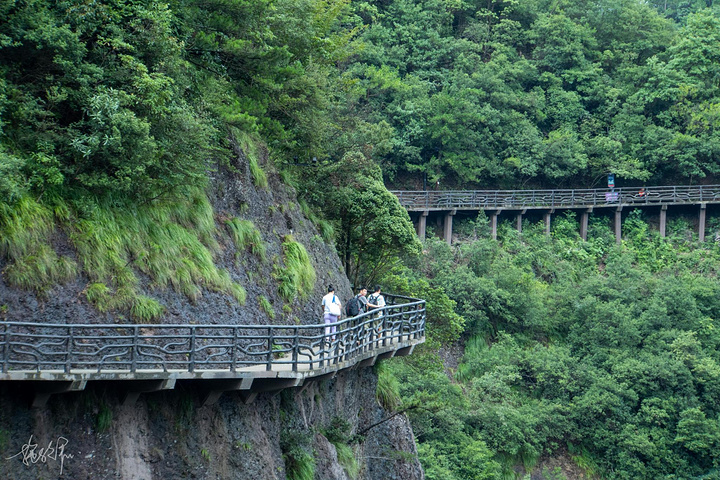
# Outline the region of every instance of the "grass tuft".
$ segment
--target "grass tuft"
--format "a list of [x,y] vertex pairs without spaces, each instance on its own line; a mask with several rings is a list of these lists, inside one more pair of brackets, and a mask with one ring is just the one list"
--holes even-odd
[[[218,269],[214,263],[213,252],[219,248],[215,236],[216,232],[212,208],[201,190],[190,191],[188,197],[133,209],[96,208],[85,218],[80,219],[71,226],[71,238],[93,283],[104,283],[108,290],[101,292],[88,289],[89,300],[104,309],[127,309],[138,322],[150,322],[158,319],[165,310],[156,301],[139,295],[138,280],[135,269],[148,275],[156,287],[172,286],[176,291],[185,295],[190,301],[195,302],[202,296],[202,287],[230,295],[242,304],[245,300],[245,293],[241,286],[232,281],[227,271]],[[106,302],[108,294],[113,298]]]
[[160,319],[166,308],[156,300],[146,296],[140,296],[136,297],[131,309],[131,315],[138,323],[153,323]]
[[275,317],[275,312],[270,302],[266,297],[261,295],[260,297],[259,295],[259,303],[261,310],[262,310],[272,319],[276,318]]
[[248,156],[249,164],[254,183],[258,187],[263,188],[267,188],[268,184],[267,176],[260,166],[256,157]]
[[338,462],[345,470],[351,480],[357,479],[360,471],[360,467],[353,450],[349,445],[342,443],[336,443],[334,445],[336,449]]
[[385,362],[379,362],[376,366],[376,372],[378,376],[378,381],[376,389],[376,396],[377,400],[382,407],[389,411],[394,411],[401,405],[400,387],[397,379],[390,371]]
[[250,137],[247,133],[233,128],[233,132],[248,160],[251,173],[254,185],[260,188],[268,188],[268,180],[266,174],[259,164],[259,158],[257,142]]
[[5,256],[9,261],[4,273],[9,285],[44,293],[54,285],[72,280],[77,276],[78,268],[76,261],[64,256],[58,256],[48,242],[55,230],[53,211],[30,198],[24,196],[12,205],[0,202],[0,256]]
[[281,296],[284,300],[289,302],[297,296],[304,298],[311,292],[316,280],[316,272],[309,258],[307,251],[303,245],[294,240],[293,235],[286,235],[282,244],[283,259],[285,267],[275,266],[274,277],[279,283],[278,289]]
[[283,452],[283,459],[285,463],[286,475],[286,480],[314,480],[315,475],[316,465],[311,446],[309,437],[301,432],[284,433],[281,439],[281,448]]
[[113,413],[109,406],[103,401],[100,404],[98,413],[96,419],[96,428],[99,433],[105,432],[112,426]]
[[236,256],[240,256],[240,251],[248,249],[254,254],[258,256],[264,263],[267,259],[266,248],[260,232],[250,220],[241,220],[236,218],[225,221],[236,245]]
[[304,200],[299,200],[300,209],[304,216],[310,220],[316,227],[321,237],[325,243],[332,244],[334,240],[335,233],[334,228],[330,222],[319,217]]
[[[43,292],[55,285],[75,278],[81,268],[91,279],[85,291],[88,301],[101,311],[126,310],[139,322],[156,321],[165,309],[155,300],[140,295],[138,270],[151,278],[153,287],[164,288],[170,286],[194,302],[200,298],[204,289],[226,293],[243,305],[247,295],[242,286],[233,281],[227,271],[216,268],[213,254],[219,250],[213,209],[202,189],[191,189],[182,196],[142,205],[107,205],[85,202],[69,205],[58,201],[50,208],[27,197],[21,198],[11,205],[0,201],[0,254],[9,260],[3,274],[10,285]],[[79,264],[70,258],[57,255],[48,240],[55,230],[56,220],[63,227],[76,250]]]
[[101,312],[106,312],[112,308],[112,295],[109,288],[103,283],[95,282],[97,283],[91,283],[85,290],[85,295],[89,302],[93,305]]

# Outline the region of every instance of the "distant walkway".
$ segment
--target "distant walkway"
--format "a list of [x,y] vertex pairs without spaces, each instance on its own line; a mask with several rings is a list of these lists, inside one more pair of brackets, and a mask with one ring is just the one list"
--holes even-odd
[[661,236],[665,236],[667,206],[676,205],[696,205],[700,206],[698,231],[700,241],[704,241],[705,229],[705,212],[707,204],[720,203],[720,185],[705,185],[703,186],[660,186],[623,188],[538,190],[481,190],[459,191],[393,191],[404,208],[417,214],[416,223],[419,237],[425,238],[426,218],[431,212],[445,212],[444,237],[450,244],[452,233],[452,217],[459,211],[489,211],[493,238],[497,235],[497,217],[504,211],[517,211],[517,226],[521,229],[522,215],[529,210],[544,211],[547,232],[549,232],[551,215],[557,209],[576,209],[583,210],[581,217],[581,237],[586,240],[587,230],[587,216],[595,209],[615,209],[615,230],[617,241],[621,240],[621,213],[624,207],[638,208],[651,207],[660,207],[660,228]]
[[0,322],[0,381],[17,382],[23,387],[30,384],[34,391],[33,405],[42,406],[52,394],[83,390],[88,382],[110,381],[124,389],[126,403],[133,403],[141,393],[175,388],[178,382],[193,383],[193,388],[204,391],[204,404],[214,403],[224,391],[239,391],[244,401],[248,402],[261,392],[301,386],[307,380],[329,377],[344,369],[374,364],[379,359],[410,354],[416,345],[425,341],[425,301],[396,295],[385,295],[389,305],[381,309],[336,322],[337,332],[329,338],[324,335],[325,325],[132,325],[122,324],[74,325]]

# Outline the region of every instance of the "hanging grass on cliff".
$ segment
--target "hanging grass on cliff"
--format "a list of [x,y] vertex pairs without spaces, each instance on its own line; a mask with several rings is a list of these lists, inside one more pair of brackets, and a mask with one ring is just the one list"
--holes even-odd
[[[139,273],[147,275],[155,288],[171,287],[194,302],[200,298],[204,289],[225,293],[241,304],[245,303],[246,294],[243,287],[231,279],[228,272],[217,267],[213,255],[219,250],[212,208],[203,192],[195,188],[186,196],[142,206],[134,209],[111,207],[101,204],[71,205],[57,199],[53,210],[25,197],[12,206],[0,203],[0,254],[9,259],[3,275],[13,285],[42,292],[59,282],[74,279],[81,272],[92,281],[85,290],[86,298],[101,311],[127,311],[138,322],[158,321],[165,308],[156,300],[140,293]],[[77,263],[68,257],[56,255],[51,241],[66,237],[77,253]]]
[[316,273],[304,246],[295,240],[292,235],[286,235],[282,244],[283,258],[284,266],[276,265],[273,274],[275,278],[279,283],[278,289],[281,296],[285,301],[289,302],[297,297],[304,298],[311,292],[316,280]]

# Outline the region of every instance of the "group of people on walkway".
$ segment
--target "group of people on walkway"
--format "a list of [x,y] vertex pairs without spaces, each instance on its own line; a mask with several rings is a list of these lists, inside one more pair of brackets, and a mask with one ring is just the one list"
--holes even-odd
[[[324,296],[321,303],[324,313],[325,333],[326,337],[334,340],[334,336],[336,332],[336,326],[331,324],[338,322],[342,315],[342,303],[335,293],[335,289],[332,285],[328,285],[328,294]],[[367,295],[368,291],[366,287],[361,287],[358,294],[348,301],[348,304],[353,303],[357,303],[357,314],[353,311],[345,312],[349,316],[353,316],[361,314],[374,309],[379,309],[386,306],[385,298],[381,293],[381,285],[376,285],[372,294],[368,297]]]

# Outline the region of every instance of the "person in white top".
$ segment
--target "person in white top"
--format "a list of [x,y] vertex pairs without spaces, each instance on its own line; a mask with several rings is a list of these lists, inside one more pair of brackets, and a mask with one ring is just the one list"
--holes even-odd
[[369,296],[367,300],[368,300],[368,304],[369,309],[377,309],[386,306],[386,303],[384,297],[381,293],[381,288],[378,284],[375,288],[374,293]]
[[386,307],[386,303],[384,297],[381,293],[381,288],[379,284],[374,287],[374,293],[368,297],[368,310],[380,310],[377,316],[377,324],[375,328],[377,333],[380,334],[382,330],[383,326],[383,319],[382,321],[383,314],[382,307]]
[[333,286],[329,284],[328,289],[328,294],[323,297],[321,304],[324,310],[325,333],[326,341],[329,341],[331,333],[332,335],[331,340],[335,341],[336,325],[331,325],[339,320],[342,310],[342,306],[340,300],[335,294],[335,290]]

